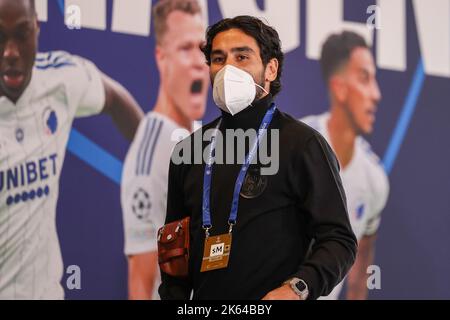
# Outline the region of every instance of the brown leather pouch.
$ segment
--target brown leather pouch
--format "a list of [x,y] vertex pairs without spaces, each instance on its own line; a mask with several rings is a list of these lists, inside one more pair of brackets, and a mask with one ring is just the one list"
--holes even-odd
[[189,252],[189,230],[190,216],[183,219],[175,221],[165,225],[158,230],[158,257],[159,265],[162,271],[163,272],[171,276],[183,278],[188,276]]

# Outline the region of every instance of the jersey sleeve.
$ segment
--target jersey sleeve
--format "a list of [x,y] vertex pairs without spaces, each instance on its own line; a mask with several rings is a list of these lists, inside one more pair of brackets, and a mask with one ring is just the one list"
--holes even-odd
[[105,89],[103,84],[101,72],[92,62],[79,56],[73,55],[63,51],[55,51],[48,54],[52,57],[48,59],[53,67],[57,68],[58,76],[66,88],[67,98],[67,102],[75,117],[82,117],[94,115],[99,113],[103,110],[105,102]]
[[100,113],[103,109],[105,104],[105,90],[100,71],[98,69],[93,63],[85,59],[78,57],[74,58],[79,61],[81,77],[85,82],[81,91],[80,101],[76,110],[76,117],[81,117],[88,116]]
[[373,186],[374,190],[373,193],[373,197],[371,205],[371,215],[368,220],[364,233],[365,236],[369,236],[373,235],[377,232],[381,222],[381,215],[382,211],[386,205],[388,199],[389,191],[389,181],[384,171],[381,167],[380,169],[376,171],[378,176],[374,178],[374,182]]
[[124,251],[126,255],[138,254],[157,250],[157,232],[164,222],[167,194],[167,180],[159,168],[155,167],[158,164],[153,161],[153,166],[152,170],[146,170],[150,160],[150,156],[149,152],[158,152],[158,148],[152,148],[152,144],[156,145],[157,143],[151,128],[158,125],[157,122],[144,118],[139,127],[136,137],[131,146],[127,154],[123,170],[121,189],[121,202],[124,225],[125,245]]

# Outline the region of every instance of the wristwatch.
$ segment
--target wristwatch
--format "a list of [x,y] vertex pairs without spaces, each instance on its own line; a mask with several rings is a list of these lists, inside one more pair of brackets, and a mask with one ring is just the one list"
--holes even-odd
[[301,299],[302,300],[306,300],[308,297],[309,293],[308,286],[304,280],[297,278],[293,278],[291,279],[286,281],[285,284],[289,284],[292,289]]

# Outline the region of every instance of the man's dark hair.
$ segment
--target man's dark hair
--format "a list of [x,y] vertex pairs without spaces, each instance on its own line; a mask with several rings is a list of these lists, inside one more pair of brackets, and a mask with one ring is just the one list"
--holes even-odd
[[348,62],[353,50],[358,47],[369,48],[364,38],[360,35],[351,31],[343,31],[342,33],[330,35],[325,42],[322,47],[320,61],[321,68],[323,77],[326,82],[344,65]]
[[206,33],[206,45],[202,48],[208,65],[211,65],[211,58],[212,44],[213,40],[218,33],[232,29],[238,29],[255,39],[259,47],[261,59],[265,68],[270,60],[274,58],[278,59],[278,67],[277,78],[270,84],[270,93],[274,96],[280,92],[281,88],[281,77],[284,58],[284,55],[281,49],[281,42],[278,34],[276,30],[257,18],[245,15],[224,19],[209,27]]

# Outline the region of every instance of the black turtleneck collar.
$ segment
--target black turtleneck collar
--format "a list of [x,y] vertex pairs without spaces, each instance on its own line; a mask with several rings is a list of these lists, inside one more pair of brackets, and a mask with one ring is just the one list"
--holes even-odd
[[267,110],[271,107],[273,100],[272,96],[269,92],[269,94],[259,100],[255,101],[249,106],[245,109],[238,113],[233,116],[226,112],[222,111],[223,127],[232,129],[236,129],[240,128],[245,130],[251,128],[258,129],[264,117]]

